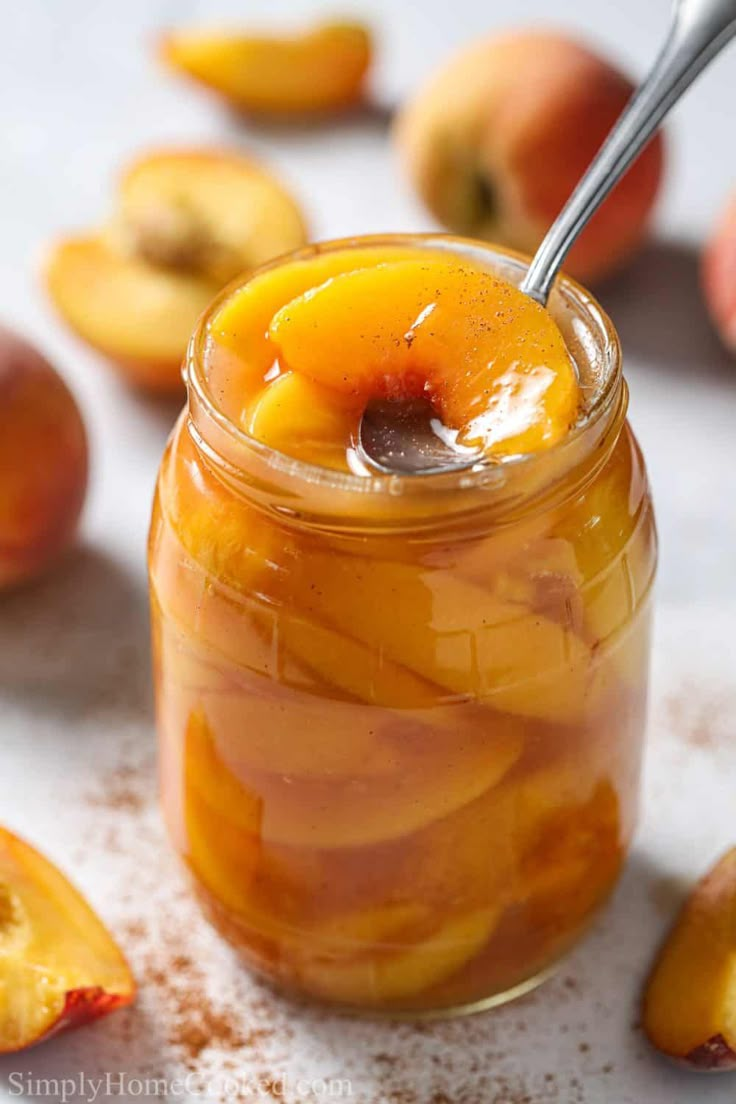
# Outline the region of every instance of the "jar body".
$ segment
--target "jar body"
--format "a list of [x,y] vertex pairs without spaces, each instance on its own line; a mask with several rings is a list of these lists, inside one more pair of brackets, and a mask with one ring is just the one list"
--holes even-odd
[[497,526],[467,520],[424,530],[314,526],[295,510],[273,511],[232,486],[203,451],[185,411],[162,461],[151,531],[150,566],[157,710],[165,817],[174,843],[190,869],[208,914],[253,968],[294,991],[353,1008],[421,1013],[489,1006],[533,986],[579,937],[617,880],[634,829],[647,695],[650,606],[657,543],[642,457],[627,423],[620,426],[604,462],[582,484]]

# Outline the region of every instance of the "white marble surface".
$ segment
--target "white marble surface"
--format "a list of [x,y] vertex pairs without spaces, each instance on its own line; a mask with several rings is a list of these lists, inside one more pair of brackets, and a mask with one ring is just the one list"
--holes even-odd
[[[129,1078],[186,1074],[180,1026],[184,996],[210,988],[211,1012],[227,1011],[243,1045],[224,1041],[200,1054],[195,1070],[214,1074],[213,1100],[228,1094],[224,1076],[287,1078],[286,1102],[319,1098],[295,1078],[350,1078],[352,1099],[362,1104],[553,1104],[734,1104],[736,1077],[701,1079],[672,1070],[649,1052],[635,1025],[641,977],[684,886],[736,838],[736,664],[733,657],[736,622],[736,364],[721,351],[704,316],[697,290],[697,247],[736,178],[735,112],[736,52],[729,53],[693,92],[672,126],[670,173],[658,220],[659,236],[627,276],[601,292],[623,336],[632,395],[632,419],[647,454],[657,501],[662,544],[651,723],[643,822],[632,860],[611,908],[559,977],[536,995],[494,1015],[424,1028],[353,1022],[295,1008],[268,995],[239,971],[187,901],[159,828],[152,773],[154,746],[148,673],[144,541],[154,470],[175,411],[131,395],[51,317],[36,278],[42,245],[60,229],[85,225],[106,212],[112,175],[122,160],[142,146],[169,141],[228,141],[268,156],[304,198],[317,237],[428,225],[398,176],[382,127],[371,121],[309,131],[256,132],[237,127],[211,101],[162,74],[151,58],[151,37],[161,25],[223,15],[286,19],[321,8],[309,0],[134,0],[110,5],[91,0],[27,0],[6,7],[0,39],[0,89],[4,111],[0,155],[0,315],[39,341],[76,387],[92,435],[93,476],[79,551],[50,580],[0,605],[0,821],[28,836],[68,869],[126,943],[143,985],[137,1009],[23,1055],[0,1060],[0,1100],[63,1097],[62,1085],[28,1085],[35,1078],[71,1078],[66,1099],[92,1099],[79,1077],[127,1072]],[[342,0],[333,7],[366,11],[384,31],[378,85],[387,102],[399,96],[450,47],[486,28],[539,19],[580,29],[636,69],[651,56],[667,15],[668,0],[558,0],[554,17],[545,1]],[[204,982],[182,966],[172,988],[159,979],[177,950],[202,964]],[[167,1098],[194,1100],[204,1086],[192,1080],[184,1096],[170,1085]],[[118,1099],[140,1099],[142,1086],[131,1080]]]

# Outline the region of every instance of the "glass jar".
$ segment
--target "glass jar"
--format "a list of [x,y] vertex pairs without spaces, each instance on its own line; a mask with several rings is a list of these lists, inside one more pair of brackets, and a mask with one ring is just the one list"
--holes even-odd
[[[634,829],[647,696],[650,595],[657,557],[654,522],[643,459],[626,419],[627,397],[615,331],[594,300],[580,286],[562,278],[549,304],[580,370],[586,415],[560,444],[543,453],[487,465],[471,473],[415,477],[360,477],[310,466],[268,449],[226,418],[208,384],[209,319],[233,289],[226,289],[192,338],[186,366],[188,400],[162,461],[150,535],[150,573],[163,802],[168,828],[212,920],[254,969],[291,990],[351,1008],[423,1014],[490,1007],[534,987],[578,939],[617,881]],[[369,244],[450,250],[519,283],[525,265],[514,256],[458,239],[428,236],[361,240]],[[337,241],[312,252],[360,246]]]

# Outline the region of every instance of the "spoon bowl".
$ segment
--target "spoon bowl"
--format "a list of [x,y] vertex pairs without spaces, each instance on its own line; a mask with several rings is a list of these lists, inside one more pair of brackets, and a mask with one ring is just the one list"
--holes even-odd
[[415,398],[406,400],[373,400],[367,404],[359,428],[358,453],[361,459],[372,468],[385,474],[419,474],[428,475],[470,469],[484,459],[483,452],[458,445],[452,440],[452,434],[443,427],[429,399]]

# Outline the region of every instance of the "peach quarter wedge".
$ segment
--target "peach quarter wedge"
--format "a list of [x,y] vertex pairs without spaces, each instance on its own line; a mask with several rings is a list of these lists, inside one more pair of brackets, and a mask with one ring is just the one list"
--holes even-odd
[[134,1001],[135,983],[123,954],[96,914],[60,871],[31,846],[8,831],[0,827],[0,1054],[19,1051],[61,1031],[94,1020]]
[[710,1072],[736,1070],[736,851],[736,847],[727,853],[694,888],[660,953],[646,986],[643,1009],[643,1025],[648,1038],[657,1049],[693,1070]]
[[242,155],[219,149],[175,149],[153,152],[136,161],[122,177],[116,212],[107,227],[61,241],[52,249],[46,268],[47,289],[57,310],[73,331],[120,368],[123,375],[135,385],[152,392],[178,392],[181,388],[181,363],[198,317],[226,282],[282,253],[298,248],[307,240],[301,209],[282,185],[260,164]]
[[313,115],[349,107],[361,99],[372,53],[371,37],[367,29],[359,23],[324,23],[294,35],[212,32],[194,29],[169,32],[161,40],[160,55],[168,65],[217,93],[235,109],[248,114],[280,117]]

